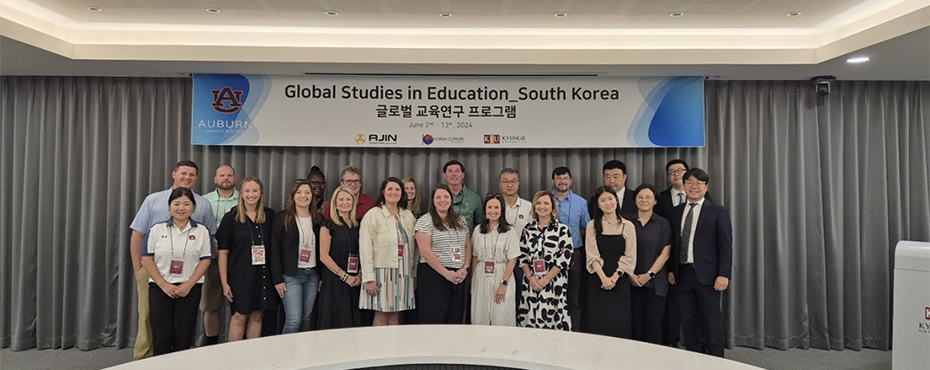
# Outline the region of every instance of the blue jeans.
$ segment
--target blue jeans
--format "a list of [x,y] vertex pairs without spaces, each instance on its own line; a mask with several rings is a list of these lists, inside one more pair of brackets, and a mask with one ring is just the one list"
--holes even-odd
[[286,288],[287,289],[283,298],[286,318],[283,330],[283,334],[308,331],[310,327],[310,319],[319,288],[320,279],[318,268],[304,269],[298,270],[297,276],[283,275]]

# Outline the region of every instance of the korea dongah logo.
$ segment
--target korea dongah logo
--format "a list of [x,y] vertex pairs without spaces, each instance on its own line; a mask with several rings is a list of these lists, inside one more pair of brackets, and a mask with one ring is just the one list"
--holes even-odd
[[242,100],[243,90],[233,90],[230,86],[226,86],[218,90],[211,90],[213,97],[212,107],[218,112],[228,114],[238,112],[242,106]]
[[359,144],[363,144],[367,141],[366,140],[363,134],[358,134],[355,139],[356,143]]

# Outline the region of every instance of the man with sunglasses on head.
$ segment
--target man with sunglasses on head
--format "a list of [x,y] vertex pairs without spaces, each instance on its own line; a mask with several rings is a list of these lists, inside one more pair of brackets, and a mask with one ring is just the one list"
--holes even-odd
[[460,162],[456,160],[450,160],[443,165],[442,170],[447,184],[452,192],[453,207],[456,213],[465,217],[469,232],[474,230],[475,225],[481,222],[483,218],[482,199],[476,192],[464,186],[465,170],[464,165]]
[[[340,185],[350,188],[355,194],[357,199],[356,208],[356,217],[359,222],[369,210],[375,206],[375,200],[361,192],[362,184],[362,176],[360,170],[356,167],[349,165],[344,168],[340,174]],[[323,205],[323,215],[326,220],[330,219],[330,199]]]
[[[203,317],[205,344],[210,345],[217,344],[221,326],[221,309],[225,306],[221,282],[220,280],[218,263],[211,263],[207,270],[202,288],[202,295],[199,309],[205,313]],[[226,163],[216,169],[214,180],[215,190],[202,196],[211,204],[217,228],[226,213],[237,206],[239,195],[237,188],[237,179],[234,168]],[[212,245],[216,246],[215,240]]]

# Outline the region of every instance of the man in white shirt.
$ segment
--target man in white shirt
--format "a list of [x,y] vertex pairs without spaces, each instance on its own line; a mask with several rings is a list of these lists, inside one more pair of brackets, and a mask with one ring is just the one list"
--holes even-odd
[[505,201],[505,213],[506,221],[518,231],[528,224],[530,219],[531,203],[524,199],[519,197],[520,180],[518,170],[511,168],[504,168],[499,175],[499,186],[503,197]]

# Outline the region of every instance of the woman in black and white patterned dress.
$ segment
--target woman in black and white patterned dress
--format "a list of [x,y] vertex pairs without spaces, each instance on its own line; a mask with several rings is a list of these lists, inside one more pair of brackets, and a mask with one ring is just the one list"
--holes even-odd
[[552,193],[547,191],[541,191],[536,193],[532,202],[531,215],[534,220],[524,228],[520,241],[521,247],[521,255],[519,263],[524,272],[522,287],[523,291],[517,312],[518,326],[571,331],[571,322],[567,307],[568,269],[573,248],[567,225],[559,223],[554,216],[558,214],[556,202]]

